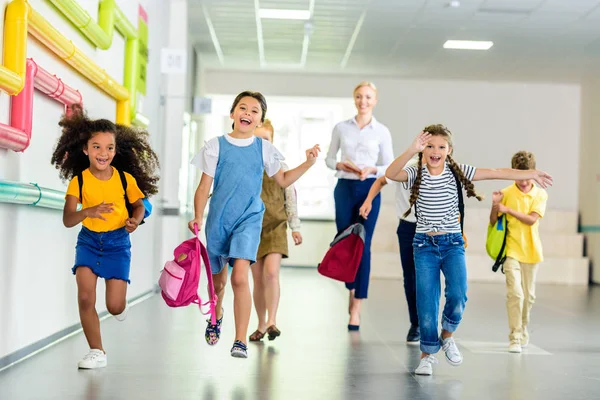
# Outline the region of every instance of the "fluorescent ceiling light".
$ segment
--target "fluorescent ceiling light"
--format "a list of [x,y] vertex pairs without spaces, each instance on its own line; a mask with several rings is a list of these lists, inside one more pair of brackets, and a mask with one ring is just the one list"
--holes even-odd
[[487,50],[493,46],[493,42],[489,41],[480,41],[458,40],[449,40],[444,43],[443,47],[447,49],[454,49],[477,50]]
[[300,10],[278,9],[260,9],[259,14],[261,18],[270,19],[281,19],[304,20],[310,20],[310,10]]

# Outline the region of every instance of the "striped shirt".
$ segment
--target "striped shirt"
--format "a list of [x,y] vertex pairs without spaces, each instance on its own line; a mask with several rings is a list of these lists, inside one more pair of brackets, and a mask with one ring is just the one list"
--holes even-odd
[[[422,166],[422,178],[416,205],[417,226],[416,233],[438,232],[457,233],[462,232],[459,220],[459,206],[456,182],[452,172],[447,163],[441,175],[431,176],[426,166]],[[471,180],[475,177],[476,168],[465,164],[459,165],[467,179]],[[417,166],[411,166],[405,168],[408,174],[408,186],[412,187],[415,181],[417,173]]]

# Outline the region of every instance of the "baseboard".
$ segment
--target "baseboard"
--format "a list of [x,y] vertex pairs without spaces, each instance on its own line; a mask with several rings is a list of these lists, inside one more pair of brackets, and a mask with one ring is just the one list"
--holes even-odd
[[[81,323],[78,323],[62,330],[14,352],[4,357],[0,358],[0,372],[1,372],[49,348],[82,331]],[[132,306],[142,302],[157,293],[157,285],[150,289],[128,300],[129,305]],[[106,310],[98,315],[101,321],[111,316]]]

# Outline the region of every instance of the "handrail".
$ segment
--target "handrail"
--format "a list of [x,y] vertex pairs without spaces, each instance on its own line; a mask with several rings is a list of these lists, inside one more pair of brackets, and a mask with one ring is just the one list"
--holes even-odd
[[139,43],[137,30],[125,16],[114,0],[102,0],[99,5],[98,23],[94,22],[89,13],[75,0],[49,0],[61,13],[79,29],[81,33],[99,49],[105,50],[111,47],[115,26],[126,41],[125,54],[124,85],[130,92],[130,120],[136,119],[136,104],[137,100],[136,75],[138,68],[138,59]]
[[22,204],[55,209],[63,209],[65,202],[65,192],[41,187],[34,183],[28,184],[15,182],[4,180],[0,180],[0,203]]
[[29,146],[32,133],[33,101],[33,97],[34,87],[49,97],[54,99],[68,107],[74,104],[82,104],[82,96],[78,91],[63,83],[61,79],[51,74],[44,69],[38,66],[32,59],[27,59],[25,86],[21,92],[16,96],[12,97],[12,104],[11,111],[10,126],[0,123],[0,147],[10,149],[14,151],[23,151]]
[[19,93],[25,85],[26,41],[28,31],[49,49],[69,64],[97,86],[103,90],[117,101],[117,117],[116,122],[125,125],[130,125],[129,90],[123,86],[119,84],[80,50],[70,41],[53,27],[24,0],[12,0],[7,7],[5,22],[4,45],[4,65],[0,66],[0,88],[12,95]]

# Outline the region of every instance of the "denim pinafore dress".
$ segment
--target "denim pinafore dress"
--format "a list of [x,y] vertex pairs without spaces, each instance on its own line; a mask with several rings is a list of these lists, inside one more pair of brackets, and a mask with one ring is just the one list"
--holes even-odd
[[224,136],[219,136],[219,153],[206,225],[207,248],[213,274],[220,273],[227,263],[233,264],[236,258],[255,262],[259,244],[265,207],[261,198],[264,164],[262,152],[262,140],[255,137],[251,145],[240,147],[229,143]]

